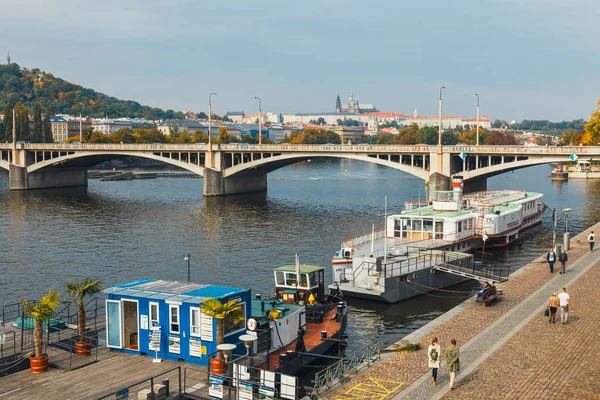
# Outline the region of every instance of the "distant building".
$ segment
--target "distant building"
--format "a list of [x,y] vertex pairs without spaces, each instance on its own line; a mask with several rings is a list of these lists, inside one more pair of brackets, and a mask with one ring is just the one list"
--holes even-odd
[[94,131],[100,132],[108,135],[113,133],[121,129],[127,128],[132,129],[133,125],[131,121],[126,118],[113,119],[103,118],[98,119],[93,119],[91,125]]
[[81,118],[81,124],[80,121],[80,117],[76,117],[64,114],[58,114],[58,115],[50,117],[52,137],[54,142],[64,142],[73,137],[79,137],[81,131],[92,126],[92,120],[88,118]]
[[225,115],[231,122],[238,123],[238,124],[243,122],[245,115],[246,114],[242,111],[230,111],[225,114]]
[[[208,122],[201,122],[193,120],[184,120],[172,119],[163,121],[157,125],[157,129],[161,132],[166,135],[170,135],[172,131],[179,132],[186,132],[192,135],[197,132],[200,131],[206,134],[208,131]],[[218,131],[219,125],[224,126],[218,121],[214,121],[211,126],[212,137],[216,137],[218,135]]]
[[[240,135],[242,136],[248,134],[253,138],[258,138],[258,124],[242,124],[241,126],[241,130]],[[269,130],[267,127],[263,126],[261,128],[261,132],[263,137],[269,138]]]
[[[415,115],[411,116],[400,117],[397,121],[400,126],[409,126],[416,123],[420,128],[428,126],[433,126],[437,127],[439,124],[439,116],[420,116],[416,115],[416,109],[415,111]],[[463,118],[459,116],[446,116],[442,115],[442,129],[446,129],[450,130],[455,129],[458,127],[467,128],[465,127],[474,128],[477,126],[477,118]],[[485,114],[479,119],[479,127],[486,129],[491,129],[491,121],[488,120]]]
[[342,105],[338,94],[336,101],[336,112],[339,113],[345,112],[349,113],[358,114],[372,112],[376,112],[378,111],[373,104],[360,104],[353,94],[353,91],[351,90],[349,98],[347,105]]
[[283,139],[286,136],[290,136],[292,132],[292,127],[286,126],[276,125],[272,125],[274,126],[269,127],[269,139],[276,143],[280,143]]

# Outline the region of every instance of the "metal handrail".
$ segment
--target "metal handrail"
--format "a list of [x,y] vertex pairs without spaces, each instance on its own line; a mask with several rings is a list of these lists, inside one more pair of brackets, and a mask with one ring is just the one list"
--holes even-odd
[[323,390],[331,388],[335,383],[340,382],[343,386],[343,377],[349,370],[359,371],[366,361],[367,369],[374,362],[373,358],[380,359],[381,341],[375,341],[351,354],[351,355],[340,360],[321,371],[315,374],[315,382],[313,391],[313,395],[319,395]]
[[150,377],[132,384],[128,385],[128,386],[118,390],[110,393],[101,397],[98,397],[97,400],[112,398],[117,395],[117,393],[121,392],[125,389],[129,390],[131,388],[136,386],[141,385],[149,381],[151,391],[154,395],[154,380],[159,377],[167,374],[177,370],[178,372],[178,380],[179,378],[178,387],[178,397],[176,398],[181,398],[182,394],[182,387],[181,382],[182,384],[181,366],[178,366],[165,371],[164,371],[159,374]]

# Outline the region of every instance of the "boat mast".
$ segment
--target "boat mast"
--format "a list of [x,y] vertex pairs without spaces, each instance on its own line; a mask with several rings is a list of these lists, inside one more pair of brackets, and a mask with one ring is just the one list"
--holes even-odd
[[387,263],[387,196],[386,194],[384,201],[384,264]]
[[296,252],[295,259],[295,267],[297,280],[296,284],[296,288],[299,288],[300,286],[300,267],[299,260],[299,256]]
[[371,258],[373,256],[374,250],[374,231],[375,233],[374,227],[374,223],[372,226],[372,227],[371,246],[370,251]]

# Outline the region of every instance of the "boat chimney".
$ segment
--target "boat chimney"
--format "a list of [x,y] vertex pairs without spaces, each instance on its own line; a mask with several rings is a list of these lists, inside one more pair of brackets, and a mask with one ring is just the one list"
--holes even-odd
[[454,176],[452,181],[453,197],[453,201],[456,202],[459,210],[462,209],[462,205],[463,201],[462,199],[463,191],[463,177],[461,176]]

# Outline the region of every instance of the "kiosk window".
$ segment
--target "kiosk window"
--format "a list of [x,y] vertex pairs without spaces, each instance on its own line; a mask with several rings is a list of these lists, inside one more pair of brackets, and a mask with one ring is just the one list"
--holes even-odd
[[190,307],[190,335],[193,336],[201,336],[200,308],[198,307]]
[[170,323],[170,333],[180,333],[179,311],[179,307],[176,305],[169,305]]
[[159,304],[157,303],[150,302],[149,305],[150,323],[150,327],[152,327],[156,325],[159,325]]

